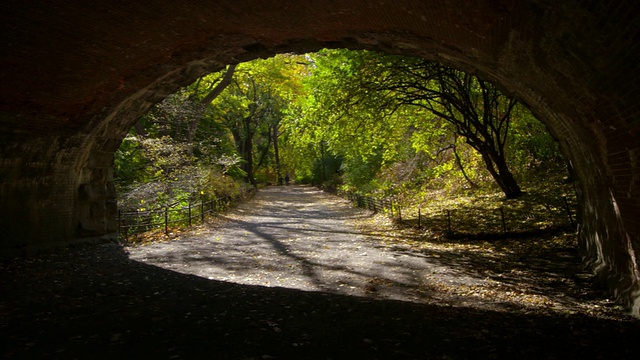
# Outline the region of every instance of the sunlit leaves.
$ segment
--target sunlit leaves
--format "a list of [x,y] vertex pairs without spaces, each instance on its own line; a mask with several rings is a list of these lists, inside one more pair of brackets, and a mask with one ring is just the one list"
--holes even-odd
[[[520,170],[527,161],[537,162],[550,160],[557,161],[557,148],[550,137],[525,108],[498,91],[495,86],[469,74],[421,59],[387,55],[364,51],[326,50],[310,56],[312,64],[305,85],[309,94],[301,103],[302,115],[296,122],[300,135],[296,140],[301,148],[324,141],[331,152],[343,155],[345,160],[344,175],[347,185],[363,184],[366,177],[371,181],[382,175],[398,191],[407,178],[388,175],[413,173],[416,179],[436,181],[457,172],[466,185],[474,188],[477,182],[491,176],[508,197],[518,197],[520,190],[512,169]],[[397,171],[404,162],[412,171]]]
[[[272,182],[285,173],[295,174],[299,180],[340,183],[350,188],[409,198],[423,189],[472,188],[491,178],[478,151],[478,144],[485,142],[515,166],[516,174],[523,174],[534,168],[546,169],[545,165],[562,161],[557,146],[541,125],[524,107],[512,107],[494,87],[471,75],[417,58],[400,57],[363,51],[325,50],[315,54],[297,55],[286,54],[236,65],[231,85],[204,107],[201,100],[222,81],[226,70],[205,76],[161,103],[143,119],[150,138],[179,143],[188,140],[187,154],[178,148],[165,159],[145,152],[140,142],[126,142],[117,155],[117,166],[128,183],[169,176],[169,162],[173,156],[183,155],[183,165],[214,167],[222,173],[240,177],[258,176],[260,180]],[[279,147],[280,158],[275,157],[275,144]],[[127,164],[120,160],[127,157],[132,160]],[[465,94],[457,96],[457,90],[464,90]],[[198,119],[197,134],[193,124]],[[512,118],[504,117],[511,110]]]

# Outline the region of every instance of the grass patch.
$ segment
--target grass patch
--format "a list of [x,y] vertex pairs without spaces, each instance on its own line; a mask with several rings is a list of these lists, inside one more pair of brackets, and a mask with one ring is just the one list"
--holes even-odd
[[515,199],[506,199],[500,191],[489,187],[480,189],[445,191],[440,189],[423,191],[406,197],[402,207],[400,224],[428,230],[435,234],[447,233],[449,237],[468,238],[524,237],[545,235],[545,233],[575,228],[576,211],[577,203],[574,189],[572,184],[563,183],[559,178],[546,181],[524,183],[526,193]]

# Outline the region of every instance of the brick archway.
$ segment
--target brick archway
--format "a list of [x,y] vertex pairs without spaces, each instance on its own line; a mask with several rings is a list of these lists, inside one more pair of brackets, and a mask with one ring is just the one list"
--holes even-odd
[[324,47],[366,48],[423,57],[478,74],[495,82],[524,101],[558,139],[577,173],[580,204],[580,237],[586,261],[617,297],[640,312],[640,99],[639,6],[632,2],[606,1],[453,1],[432,3],[405,0],[391,2],[358,0],[301,2],[296,0],[157,2],[153,1],[94,4],[84,1],[33,1],[5,1],[0,7],[3,26],[0,113],[0,227],[3,232],[0,248],[5,255],[106,235],[115,231],[115,204],[111,168],[114,153],[131,124],[155,102],[198,77],[229,64],[288,51],[312,51]]

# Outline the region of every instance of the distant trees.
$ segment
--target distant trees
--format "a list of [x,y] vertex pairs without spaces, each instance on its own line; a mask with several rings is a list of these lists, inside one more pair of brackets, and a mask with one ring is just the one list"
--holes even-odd
[[246,175],[246,181],[256,186],[255,171],[267,167],[276,179],[283,178],[280,148],[286,144],[281,144],[282,122],[287,113],[292,111],[293,98],[300,92],[302,72],[299,65],[292,56],[282,55],[274,58],[246,63],[240,65],[232,82],[227,91],[213,103],[216,115],[226,127],[233,138],[237,152],[243,160],[242,167]]
[[391,191],[421,187],[428,183],[442,187],[452,174],[464,187],[476,187],[490,177],[508,199],[519,196],[522,192],[514,172],[563,161],[555,142],[524,106],[499,91],[494,85],[474,76],[422,59],[388,55],[364,51],[324,50],[315,54],[299,55],[288,54],[231,66],[220,72],[205,76],[159,103],[135,125],[116,154],[115,166],[122,193],[153,195],[161,199],[212,196],[222,191],[235,191],[239,186],[235,180],[254,186],[264,182],[276,182],[287,174],[295,175],[296,180],[336,187],[341,186],[364,191]]
[[278,177],[282,176],[281,148],[287,144],[281,144],[282,122],[299,83],[297,64],[285,55],[275,58],[228,66],[226,70],[205,76],[159,103],[135,125],[116,154],[115,165],[122,193],[131,195],[137,199],[145,197],[172,198],[178,193],[202,195],[219,188],[211,179],[229,189],[229,178],[241,179],[255,186],[257,169],[263,169],[265,173]]
[[[507,198],[518,197],[522,192],[507,163],[506,145],[514,111],[517,101],[501,93],[495,86],[473,75],[464,73],[423,59],[380,54],[371,52],[345,53],[341,51],[327,51],[316,55],[317,65],[313,75],[319,77],[314,82],[314,95],[333,111],[333,116],[321,115],[333,119],[333,124],[344,124],[343,118],[354,123],[340,128],[348,136],[353,129],[372,137],[382,134],[386,140],[393,135],[389,133],[390,128],[396,127],[401,123],[423,129],[435,129],[441,127],[440,120],[448,123],[447,129],[459,136],[481,155],[487,170],[504,193]],[[422,114],[414,113],[407,119],[407,106],[426,110]],[[457,155],[454,141],[449,147]],[[456,159],[461,167],[460,159]]]

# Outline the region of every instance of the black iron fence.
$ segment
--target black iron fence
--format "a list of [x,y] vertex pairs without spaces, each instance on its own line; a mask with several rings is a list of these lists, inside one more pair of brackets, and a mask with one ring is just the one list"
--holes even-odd
[[340,192],[339,195],[347,198],[353,202],[356,206],[374,211],[375,212],[386,212],[392,217],[395,215],[400,216],[400,209],[396,206],[394,207],[394,201],[390,198],[378,198],[370,196],[362,195],[357,193],[351,192]]
[[544,204],[537,211],[526,211],[504,207],[490,209],[473,206],[453,209],[446,209],[425,211],[421,207],[404,208],[394,198],[378,198],[351,192],[342,192],[338,194],[348,199],[356,206],[378,212],[384,212],[398,222],[408,226],[442,232],[451,235],[470,236],[493,236],[497,234],[511,235],[552,230],[559,228],[574,228],[575,224],[574,204],[566,197],[555,199],[554,204]]
[[156,229],[163,229],[165,234],[169,234],[169,228],[178,226],[183,227],[187,226],[190,227],[197,222],[204,222],[206,217],[224,210],[238,199],[230,197],[226,197],[208,201],[203,201],[196,203],[189,203],[185,206],[178,203],[168,205],[160,208],[140,210],[119,210],[118,215],[118,221],[119,233],[126,239],[132,235],[141,233]]

